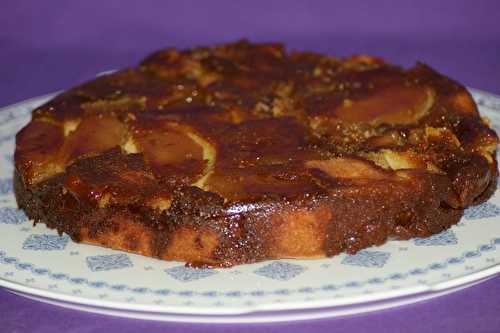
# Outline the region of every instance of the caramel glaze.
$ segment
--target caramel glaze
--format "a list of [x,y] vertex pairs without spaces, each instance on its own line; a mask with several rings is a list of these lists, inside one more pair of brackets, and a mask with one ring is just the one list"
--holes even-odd
[[308,258],[330,256],[346,251],[352,253],[369,246],[382,244],[390,237],[402,239],[432,235],[458,222],[465,207],[486,200],[496,188],[497,164],[495,157],[497,136],[480,117],[475,104],[464,87],[420,63],[407,71],[373,57],[361,56],[342,59],[305,52],[287,53],[280,44],[256,44],[240,41],[235,43],[181,51],[166,49],[150,55],[136,67],[103,76],[67,91],[33,111],[32,121],[16,136],[15,171],[15,189],[19,206],[33,219],[70,236],[74,241],[105,246],[168,260],[182,260],[195,267],[228,266],[275,258]]

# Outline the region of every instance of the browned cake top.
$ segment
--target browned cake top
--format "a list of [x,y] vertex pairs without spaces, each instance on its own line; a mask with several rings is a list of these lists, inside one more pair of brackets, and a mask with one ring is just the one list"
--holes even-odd
[[206,205],[210,203],[221,208],[209,214],[231,215],[265,206],[335,195],[347,189],[361,189],[372,182],[399,182],[413,186],[420,178],[430,176],[447,177],[453,187],[453,195],[447,194],[446,204],[456,209],[471,204],[487,187],[496,168],[494,156],[498,137],[479,116],[474,102],[463,87],[422,64],[406,70],[369,56],[358,56],[342,59],[311,53],[297,52],[287,53],[280,44],[252,44],[243,42],[181,51],[166,49],[147,57],[139,66],[103,76],[65,92],[34,111],[32,121],[18,134],[15,161],[23,183],[31,189],[56,176],[64,185],[64,189],[79,201],[99,208],[121,206],[147,207],[160,212],[180,210],[179,205]]

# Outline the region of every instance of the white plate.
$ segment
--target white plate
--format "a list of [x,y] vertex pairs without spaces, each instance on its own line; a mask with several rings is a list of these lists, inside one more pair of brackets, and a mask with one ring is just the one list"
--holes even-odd
[[[365,249],[354,255],[341,254],[332,258],[313,260],[289,260],[271,261],[225,269],[191,269],[178,262],[167,262],[97,247],[73,243],[67,236],[59,237],[57,233],[40,224],[33,228],[22,212],[17,209],[12,190],[14,135],[29,119],[31,110],[53,96],[45,96],[10,106],[0,111],[0,261],[0,285],[20,294],[46,302],[83,310],[138,318],[198,322],[262,322],[309,319],[365,312],[414,302],[442,295],[478,282],[500,272],[500,198],[497,193],[486,203],[468,209],[459,224],[442,233],[428,238],[389,242],[382,246]],[[482,113],[491,119],[496,129],[500,131],[500,97],[472,90]]]

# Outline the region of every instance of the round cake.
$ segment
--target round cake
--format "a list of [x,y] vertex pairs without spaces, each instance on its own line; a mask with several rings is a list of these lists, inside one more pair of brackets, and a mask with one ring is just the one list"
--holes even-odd
[[495,155],[498,138],[486,119],[482,119],[472,98],[463,86],[420,63],[406,70],[370,56],[356,56],[342,59],[308,52],[286,52],[281,44],[239,42],[187,50],[163,49],[147,57],[137,66],[99,77],[62,93],[33,111],[31,120],[16,136],[14,185],[19,206],[33,219],[70,236],[74,241],[102,246],[166,260],[180,260],[194,266],[222,267],[271,259],[324,257],[382,244],[389,239],[406,239],[438,233],[459,221],[466,207],[486,200],[496,188],[497,166]]

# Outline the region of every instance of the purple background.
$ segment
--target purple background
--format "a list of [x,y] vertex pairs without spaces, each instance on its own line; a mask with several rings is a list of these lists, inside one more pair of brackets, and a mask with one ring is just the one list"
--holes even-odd
[[[339,2],[271,1],[218,1],[209,3],[204,1],[86,1],[78,2],[52,1],[48,2],[2,1],[0,13],[0,106],[68,87],[91,78],[100,71],[132,65],[149,52],[165,46],[189,47],[194,45],[228,41],[244,37],[257,41],[265,40],[284,41],[290,48],[314,50],[342,56],[360,53],[379,55],[392,62],[407,66],[421,60],[469,86],[500,94],[500,1],[343,1]],[[425,332],[430,330],[444,332],[485,332],[500,331],[500,276],[492,280],[456,293],[433,300],[389,310],[341,318],[292,323],[238,326],[234,325],[217,325],[213,326],[152,322],[116,318],[73,311],[31,301],[0,290],[0,328],[6,332],[24,331],[53,332],[67,330],[73,332],[107,331],[112,332],[133,332],[142,329],[151,332],[205,332],[209,330],[232,332],[248,332],[258,329],[268,332],[337,331],[368,332]]]

